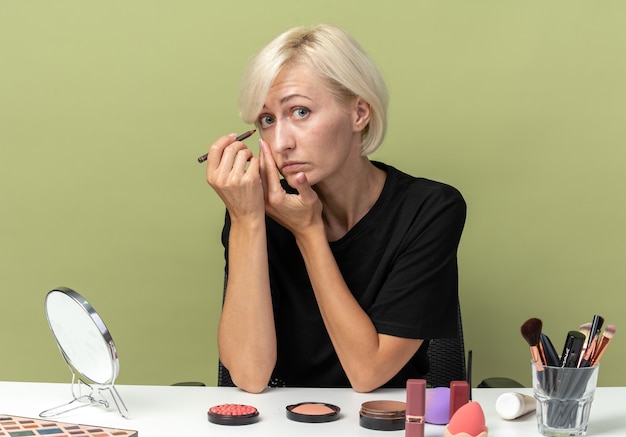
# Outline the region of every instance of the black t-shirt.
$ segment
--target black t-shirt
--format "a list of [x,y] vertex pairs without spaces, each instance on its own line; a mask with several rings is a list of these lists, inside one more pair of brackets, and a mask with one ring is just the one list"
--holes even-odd
[[[379,333],[401,337],[420,339],[448,338],[457,336],[458,275],[457,249],[465,221],[466,206],[462,196],[455,188],[438,182],[410,176],[382,163],[373,164],[387,172],[387,177],[381,195],[370,211],[340,240],[329,243],[344,280],[356,299],[369,316]],[[287,386],[314,387],[350,387],[349,381],[338,359],[326,330],[317,305],[303,260],[292,234],[272,219],[267,217],[268,258],[277,337],[278,357],[273,379]],[[429,368],[426,352],[428,345],[427,340],[400,372],[384,387],[405,387],[407,378],[422,378]],[[229,224],[228,214],[222,235],[227,257]]]

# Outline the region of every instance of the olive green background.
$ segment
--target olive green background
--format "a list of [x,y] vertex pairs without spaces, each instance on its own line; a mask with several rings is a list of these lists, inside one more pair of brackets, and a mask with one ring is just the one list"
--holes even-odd
[[[600,313],[608,322],[625,328],[626,214],[625,176],[626,56],[626,2],[615,1],[402,1],[324,0],[310,1],[0,0],[0,380],[69,382],[70,377],[47,326],[43,306],[45,293],[56,286],[67,286],[84,295],[106,321],[120,352],[120,384],[166,384],[193,379],[216,384],[216,329],[222,294],[223,255],[220,238],[224,207],[205,182],[203,167],[195,161],[218,136],[250,128],[239,120],[236,101],[240,76],[249,58],[276,34],[293,25],[327,22],[344,27],[356,37],[380,66],[391,93],[389,133],[384,145],[372,156],[410,173],[447,182],[461,189],[468,203],[468,218],[459,253],[461,296],[467,348],[474,350],[474,383],[490,376],[508,376],[530,384],[529,350],[519,331],[523,321],[538,316],[560,352],[566,333]],[[625,340],[619,331],[602,362],[599,385],[624,385]],[[256,135],[247,142],[256,149]]]

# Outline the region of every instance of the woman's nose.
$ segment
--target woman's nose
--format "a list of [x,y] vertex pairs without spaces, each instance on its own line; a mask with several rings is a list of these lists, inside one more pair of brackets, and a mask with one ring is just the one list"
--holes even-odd
[[272,140],[270,143],[275,152],[281,153],[290,149],[294,148],[295,144],[293,133],[288,124],[278,122],[274,127]]

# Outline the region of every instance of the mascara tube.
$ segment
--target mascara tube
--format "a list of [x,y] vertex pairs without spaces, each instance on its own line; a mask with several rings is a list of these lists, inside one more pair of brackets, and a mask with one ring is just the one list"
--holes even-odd
[[569,331],[567,335],[561,359],[560,366],[563,367],[577,367],[585,340],[585,335],[578,331]]

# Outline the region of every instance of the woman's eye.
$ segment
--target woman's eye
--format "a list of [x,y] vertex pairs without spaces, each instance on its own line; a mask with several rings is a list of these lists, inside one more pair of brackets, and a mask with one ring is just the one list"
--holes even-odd
[[297,108],[293,110],[292,114],[294,118],[299,119],[305,118],[310,112],[308,109],[304,108]]
[[270,116],[266,115],[267,116],[261,116],[259,119],[260,124],[262,128],[266,128],[272,124],[274,123],[274,118]]

